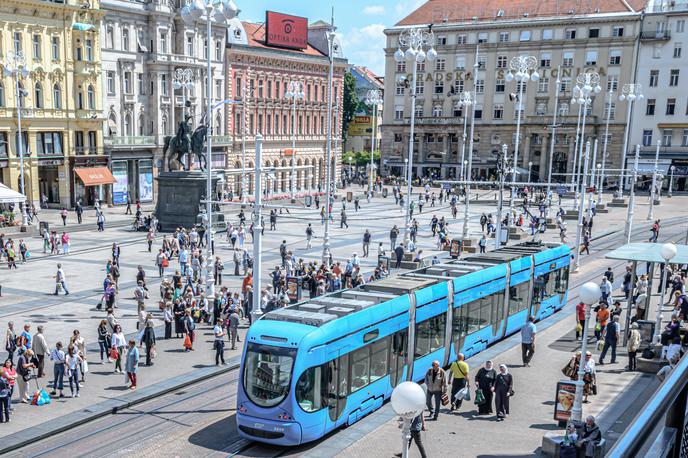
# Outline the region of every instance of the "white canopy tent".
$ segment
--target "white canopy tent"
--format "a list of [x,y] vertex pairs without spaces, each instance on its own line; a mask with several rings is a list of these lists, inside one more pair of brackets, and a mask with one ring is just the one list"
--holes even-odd
[[4,185],[0,183],[0,204],[4,204],[15,203],[20,204],[26,202],[26,197],[22,194],[11,189]]

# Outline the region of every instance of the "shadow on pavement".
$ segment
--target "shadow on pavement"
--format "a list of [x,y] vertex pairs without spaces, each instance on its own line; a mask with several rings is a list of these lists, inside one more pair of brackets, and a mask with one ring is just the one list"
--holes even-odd
[[220,420],[207,426],[190,436],[188,440],[191,444],[211,450],[218,451],[224,451],[231,445],[241,439],[236,432],[237,429],[235,415],[232,414]]

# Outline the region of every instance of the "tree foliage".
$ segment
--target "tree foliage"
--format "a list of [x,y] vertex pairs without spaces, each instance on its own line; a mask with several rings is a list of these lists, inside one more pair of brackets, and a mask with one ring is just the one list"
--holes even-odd
[[342,138],[346,138],[349,124],[354,118],[359,101],[356,92],[356,81],[354,76],[348,70],[344,76],[343,104],[342,115],[343,121]]
[[[342,165],[351,165],[359,167],[366,167],[370,162],[370,151],[366,151],[356,152],[350,151],[345,153],[341,157],[341,161]],[[379,166],[379,163],[381,154],[380,150],[375,150],[373,153],[373,162]]]

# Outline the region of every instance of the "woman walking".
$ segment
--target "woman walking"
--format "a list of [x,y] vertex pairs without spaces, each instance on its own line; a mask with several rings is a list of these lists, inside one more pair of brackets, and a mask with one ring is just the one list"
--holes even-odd
[[129,349],[126,358],[126,364],[125,366],[128,379],[131,382],[130,389],[134,390],[137,386],[137,370],[139,362],[139,352],[136,343],[133,339],[128,342]]
[[591,352],[587,351],[585,356],[585,360],[583,364],[584,372],[583,378],[584,384],[584,398],[583,402],[588,404],[589,400],[588,399],[589,395],[596,395],[597,390],[596,385],[596,375],[595,362],[592,356]]
[[493,368],[493,362],[489,360],[485,362],[485,366],[478,371],[475,378],[476,386],[476,390],[481,390],[484,398],[484,402],[478,406],[479,415],[485,415],[492,414],[493,389],[495,385],[497,373]]
[[164,335],[164,339],[168,340],[171,339],[172,323],[174,316],[171,309],[171,303],[167,302],[164,307],[163,314],[163,318],[165,325]]
[[67,372],[71,395],[72,393],[72,398],[79,397],[79,390],[80,386],[79,381],[79,366],[83,360],[79,355],[77,348],[74,344],[70,344],[67,351],[66,362]]
[[497,415],[497,421],[503,421],[505,417],[509,414],[509,399],[513,394],[513,378],[511,374],[509,374],[507,366],[504,364],[500,364],[498,373],[495,380],[495,384],[492,389],[495,394],[495,408]]
[[634,321],[631,325],[631,329],[627,345],[628,357],[629,359],[627,371],[636,371],[636,356],[640,346],[641,337],[639,330],[638,331],[639,325]]
[[112,336],[112,348],[116,349],[117,353],[115,361],[115,367],[114,371],[118,373],[122,373],[122,363],[123,353],[126,346],[126,340],[124,335],[122,331],[121,325],[116,324]]
[[98,343],[99,345],[101,364],[104,360],[104,356],[107,356],[108,362],[110,361],[109,354],[109,345],[108,340],[110,337],[107,327],[107,321],[102,319],[97,329],[98,337]]

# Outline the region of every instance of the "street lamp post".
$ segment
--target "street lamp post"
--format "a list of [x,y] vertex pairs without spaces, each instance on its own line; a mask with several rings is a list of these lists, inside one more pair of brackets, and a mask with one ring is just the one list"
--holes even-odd
[[579,365],[578,377],[575,383],[576,387],[574,403],[571,412],[571,421],[580,422],[582,418],[582,403],[583,399],[584,383],[583,379],[585,374],[585,360],[587,349],[588,332],[590,325],[590,309],[593,303],[598,302],[601,296],[600,286],[593,282],[586,282],[581,288],[579,295],[580,300],[585,306],[585,325],[583,328],[583,333],[581,345],[581,355]]
[[372,113],[373,115],[371,125],[372,129],[371,134],[371,151],[370,158],[369,181],[369,192],[373,192],[373,179],[374,157],[374,153],[376,141],[376,124],[378,105],[383,103],[381,91],[377,89],[371,89],[367,92],[366,103],[368,105],[372,105]]
[[252,275],[253,289],[251,313],[251,323],[255,323],[262,315],[260,304],[261,302],[262,253],[262,216],[261,212],[262,198],[262,192],[261,188],[262,182],[262,172],[261,168],[262,158],[262,135],[258,132],[255,138],[254,182],[254,196],[253,219],[254,224],[253,239],[253,264]]
[[560,75],[561,71],[560,66],[558,66],[557,71],[556,90],[554,107],[553,118],[551,127],[550,150],[549,154],[548,175],[546,193],[547,199],[546,216],[549,216],[549,213],[551,205],[551,187],[554,149],[556,142],[557,114],[558,116],[558,100],[561,87]]
[[520,132],[523,107],[523,98],[524,88],[528,80],[538,81],[540,76],[536,69],[538,62],[536,57],[532,56],[523,55],[513,57],[509,64],[509,71],[506,75],[506,81],[510,82],[515,79],[518,83],[518,93],[516,97],[517,103],[517,117],[516,134],[514,156],[512,178],[512,188],[510,198],[509,226],[513,228],[514,222],[513,218],[515,193],[513,187],[516,182],[516,177],[518,166],[518,153],[520,142]]
[[25,54],[21,51],[8,51],[3,71],[4,76],[14,78],[14,86],[16,98],[17,112],[17,136],[16,140],[18,156],[20,161],[20,191],[25,199],[21,206],[22,210],[22,227],[26,227],[28,223],[27,203],[28,199],[26,195],[25,188],[24,157],[24,143],[22,134],[21,113],[23,106],[22,97],[28,97],[28,91],[20,85],[20,79],[29,77],[30,72],[27,67],[26,58]]
[[508,148],[507,144],[502,144],[502,154],[501,161],[498,161],[499,172],[500,176],[500,182],[498,198],[497,217],[495,235],[495,249],[499,249],[501,247],[502,229],[502,220],[503,198],[503,192],[505,177],[508,172],[507,162]]
[[[577,82],[573,89],[573,97],[572,102],[580,105],[582,112],[582,116],[580,133],[580,137],[578,145],[579,149],[578,156],[582,159],[585,134],[586,121],[587,113],[587,109],[592,102],[592,95],[601,92],[601,87],[599,86],[600,78],[599,73],[592,71],[588,71],[578,75],[576,79]],[[579,211],[579,196],[583,201],[582,196],[583,190],[582,188],[579,195],[578,181],[578,177],[587,173],[587,164],[581,174],[575,169],[576,187],[574,201],[574,208]],[[587,181],[583,175],[583,182]],[[580,160],[578,166],[580,166]]]
[[418,415],[422,414],[425,403],[425,392],[421,386],[414,382],[406,381],[399,384],[393,391],[391,398],[392,407],[396,414],[400,416],[403,420],[402,431],[402,458],[407,458],[408,454],[408,449],[411,438],[410,426],[413,419]]
[[[574,272],[578,272],[580,265],[580,251],[581,239],[583,231],[583,208],[580,208],[578,212],[578,221],[576,237],[576,243],[574,247]],[[584,160],[584,165],[582,173],[582,189],[586,188],[587,174],[590,152],[590,144],[589,140],[586,144]],[[580,206],[584,208],[584,204]]]
[[[328,80],[327,138],[326,145],[327,156],[326,171],[326,193],[325,204],[326,214],[323,243],[322,263],[327,266],[331,257],[330,248],[330,228],[331,206],[331,178],[333,174],[332,167],[332,144],[333,130],[332,107],[334,59],[335,44],[334,42],[336,37],[334,29],[334,13],[332,13],[331,30],[327,33],[329,65]],[[336,180],[336,168],[334,174]]]
[[642,91],[642,85],[638,83],[628,83],[623,86],[619,98],[620,101],[628,100],[627,107],[626,126],[624,136],[624,146],[622,151],[621,172],[619,184],[619,191],[620,197],[623,197],[624,187],[624,179],[626,164],[626,159],[628,143],[630,134],[629,129],[631,121],[631,114],[633,102],[640,101],[644,98]]
[[[476,101],[474,98],[471,108],[471,124],[468,149],[468,157],[467,162],[464,166],[464,174],[466,179],[465,184],[464,217],[462,234],[463,242],[470,246],[471,242],[467,240],[468,238],[469,211],[470,207],[470,197],[472,174],[472,155],[474,143],[475,113],[476,105]],[[476,49],[474,68],[474,75],[477,75],[479,68],[478,58],[479,54],[479,45]],[[473,84],[473,93],[477,95],[476,86],[476,80],[474,77]]]
[[249,106],[249,99],[253,97],[253,87],[246,88],[248,78],[250,77],[250,67],[247,67],[246,75],[242,79],[242,92],[241,96],[242,106],[242,133],[241,137],[242,147],[242,170],[241,193],[241,202],[245,205],[247,202],[247,191],[246,168],[246,144],[247,122],[247,113]]
[[[430,63],[436,58],[437,53],[434,49],[434,34],[431,29],[425,30],[425,28],[410,28],[402,32],[398,39],[399,43],[399,47],[394,56],[396,62],[401,62],[408,61],[412,63],[413,68],[410,92],[411,103],[409,144],[408,151],[407,193],[405,205],[405,222],[404,243],[405,247],[408,243],[410,235],[410,207],[412,191],[413,147],[414,135],[417,76],[417,70],[418,64],[423,62],[427,59]],[[426,55],[424,47],[430,47]],[[406,51],[402,51],[402,47],[406,47]]]
[[608,95],[607,115],[606,119],[605,132],[602,155],[602,162],[601,167],[600,178],[599,182],[600,184],[598,192],[598,198],[597,202],[599,205],[602,201],[602,197],[604,182],[604,177],[606,161],[607,153],[608,142],[609,134],[608,136],[611,113],[611,107],[614,96],[613,90],[610,88]]
[[656,344],[660,343],[661,334],[662,312],[662,308],[664,301],[667,280],[668,264],[677,254],[677,247],[672,243],[664,243],[660,249],[660,255],[664,260],[664,267],[662,271],[661,282],[661,292],[659,301],[657,305],[656,316],[656,323],[654,341]]
[[213,244],[212,191],[212,114],[213,106],[212,91],[213,85],[210,47],[211,43],[213,18],[217,21],[223,19],[230,20],[236,17],[239,11],[233,0],[222,0],[218,2],[211,0],[195,0],[191,4],[182,7],[181,14],[183,21],[188,24],[192,24],[205,14],[207,43],[206,64],[206,121],[207,125],[206,134],[206,214],[208,220],[206,230],[206,257],[203,269],[206,291],[206,296],[210,301],[214,293],[214,285],[212,267]]
[[657,178],[658,172],[658,165],[659,153],[661,144],[661,140],[657,140],[656,145],[656,150],[652,180],[650,195],[650,204],[647,219],[649,221],[653,220],[654,216],[654,204],[656,197]]
[[[593,145],[593,154],[592,161],[590,164],[590,182],[590,187],[596,186],[595,185],[596,174],[595,176],[596,169],[595,165],[597,161],[598,141],[599,140],[595,139]],[[582,202],[585,203],[583,198],[584,194],[582,194]],[[586,189],[582,189],[582,192],[587,192]],[[592,192],[592,196],[594,197],[595,192]]]
[[528,163],[528,182],[531,182],[532,169],[533,163],[534,162],[530,161]]
[[290,196],[292,200],[295,199],[296,187],[295,181],[296,177],[295,167],[296,165],[296,151],[295,147],[296,143],[296,113],[297,101],[304,99],[303,83],[299,81],[290,81],[288,92],[285,93],[285,97],[292,100],[292,121],[291,125],[292,129],[292,148],[291,165]]
[[673,165],[671,166],[670,167],[670,176],[669,187],[667,197],[670,198],[672,197],[673,180],[674,176],[675,166]]
[[634,213],[635,197],[635,185],[637,180],[638,168],[639,156],[640,144],[636,145],[634,166],[630,189],[630,195],[628,208],[627,213],[627,219],[625,227],[625,233],[626,243],[630,243],[631,237],[633,218]]
[[467,122],[468,118],[467,113],[468,107],[474,104],[475,101],[470,91],[464,91],[460,93],[458,105],[462,108],[462,112],[464,120],[462,139],[462,144],[460,164],[460,180],[466,180],[464,173],[465,169],[465,151],[467,136]]

